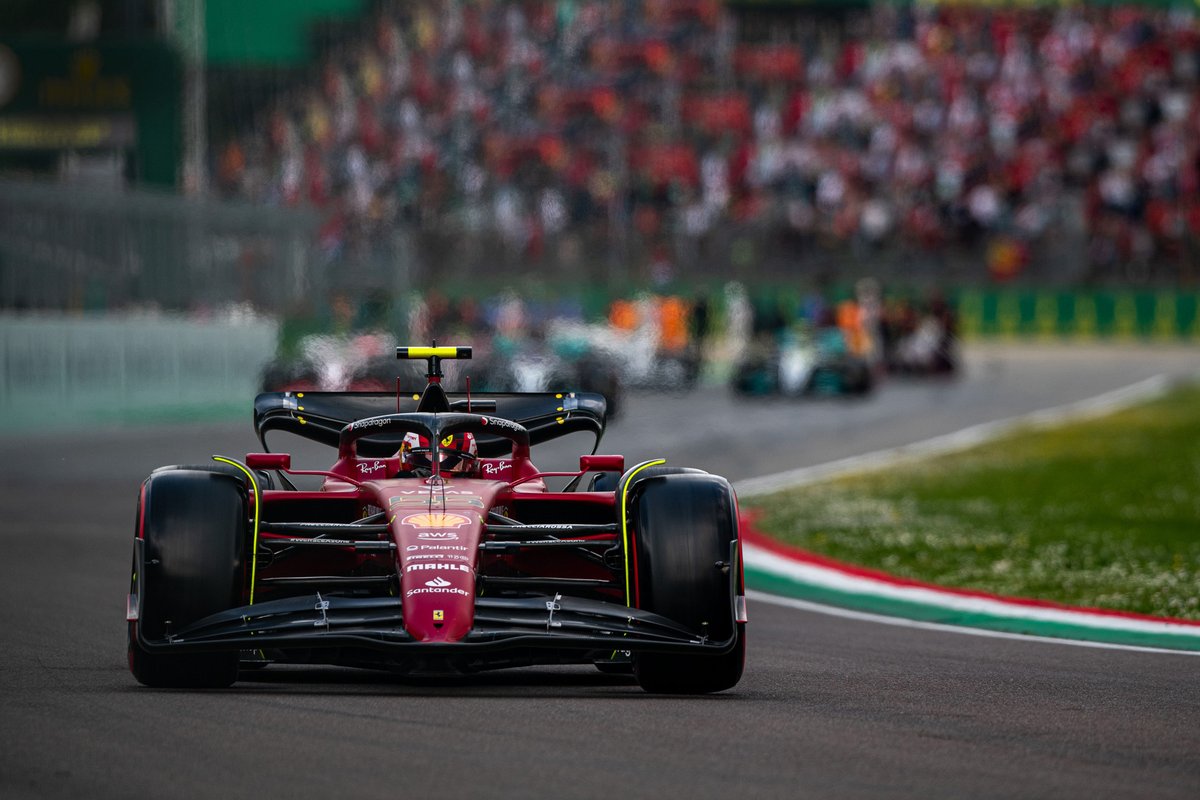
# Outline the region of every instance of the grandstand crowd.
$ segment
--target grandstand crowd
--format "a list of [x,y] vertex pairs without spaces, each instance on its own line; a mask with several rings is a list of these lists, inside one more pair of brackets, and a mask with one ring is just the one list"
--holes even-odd
[[510,248],[532,255],[565,230],[611,231],[619,224],[649,242],[701,241],[716,226],[732,224],[788,233],[796,242],[864,247],[902,246],[918,252],[965,246],[980,249],[998,279],[1020,271],[1033,244],[1075,230],[1088,245],[1087,260],[1098,273],[1118,262],[1189,264],[1200,259],[1200,26],[1194,9],[1075,5],[1042,9],[882,4],[830,26],[798,26],[785,41],[755,41],[739,34],[736,12],[717,0],[446,2],[381,3],[359,37],[348,37],[326,53],[313,80],[282,96],[246,134],[223,145],[213,169],[221,192],[278,205],[313,205],[326,212],[320,241],[331,257],[372,247],[402,223],[497,233]]

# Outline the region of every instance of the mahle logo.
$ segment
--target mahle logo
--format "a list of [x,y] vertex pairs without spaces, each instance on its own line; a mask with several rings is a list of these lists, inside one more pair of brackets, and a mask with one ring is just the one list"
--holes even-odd
[[407,573],[418,571],[430,570],[439,571],[451,571],[472,572],[471,568],[465,564],[455,563],[436,562],[434,563],[417,563],[408,565],[403,569]]

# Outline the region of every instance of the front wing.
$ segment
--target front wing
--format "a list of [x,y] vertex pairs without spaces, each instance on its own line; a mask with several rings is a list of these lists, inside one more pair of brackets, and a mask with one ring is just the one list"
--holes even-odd
[[[238,607],[207,616],[158,640],[144,638],[138,625],[138,644],[149,652],[240,650],[312,651],[322,649],[376,651],[388,662],[439,656],[470,661],[474,653],[481,656],[507,650],[544,650],[585,654],[612,650],[723,654],[736,646],[737,627],[728,639],[713,640],[652,612],[613,603],[560,595],[517,598],[475,598],[474,628],[459,642],[426,643],[417,641],[404,629],[401,600],[393,597],[349,597],[316,593]],[[731,546],[730,619],[737,620],[737,542]],[[140,596],[130,600],[140,605]]]

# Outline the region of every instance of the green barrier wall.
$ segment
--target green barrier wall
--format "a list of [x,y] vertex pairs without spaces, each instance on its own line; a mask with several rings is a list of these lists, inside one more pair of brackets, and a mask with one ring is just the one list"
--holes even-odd
[[1011,338],[1148,340],[1176,341],[1200,339],[1200,292],[1156,291],[1058,292],[1029,290],[960,292],[957,301],[960,334],[964,339]]

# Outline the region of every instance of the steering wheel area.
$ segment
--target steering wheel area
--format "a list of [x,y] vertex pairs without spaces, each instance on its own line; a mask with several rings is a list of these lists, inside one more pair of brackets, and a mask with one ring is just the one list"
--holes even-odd
[[[512,457],[515,463],[520,460],[528,461],[530,454],[529,431],[523,425],[504,418],[472,413],[441,413],[414,412],[376,416],[357,420],[343,427],[339,436],[339,459],[357,459],[358,442],[363,439],[373,443],[396,441],[396,450],[405,433],[415,433],[430,442],[430,447],[413,451],[427,454],[434,472],[440,472],[441,441],[460,433],[473,433],[476,437],[501,438],[512,441]],[[474,460],[476,455],[454,451],[455,456]]]
[[[432,464],[436,462],[440,465],[442,470],[449,469],[454,472],[463,473],[474,473],[478,454],[455,449],[450,455],[443,455],[437,451],[449,447],[453,442],[456,434],[448,434],[439,443],[439,448],[429,447],[414,447],[406,450],[406,457],[413,460],[420,466],[424,468],[432,468]],[[419,463],[423,460],[424,464]]]

